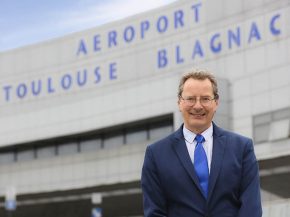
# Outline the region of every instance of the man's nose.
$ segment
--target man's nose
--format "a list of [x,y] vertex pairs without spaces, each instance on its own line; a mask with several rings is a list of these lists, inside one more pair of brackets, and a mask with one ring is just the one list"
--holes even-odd
[[202,108],[203,107],[200,101],[201,100],[197,98],[195,104],[192,106],[195,108]]

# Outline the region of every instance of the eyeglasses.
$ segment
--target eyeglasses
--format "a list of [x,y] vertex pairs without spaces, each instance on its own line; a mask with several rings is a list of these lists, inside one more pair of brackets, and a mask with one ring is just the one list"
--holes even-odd
[[[200,98],[199,96],[199,101],[201,105],[205,106],[209,106],[213,100],[217,99],[214,96],[213,98],[209,96],[201,96]],[[198,100],[198,97],[188,97],[184,98],[180,95],[179,97],[187,104],[185,105],[191,106],[195,105]]]

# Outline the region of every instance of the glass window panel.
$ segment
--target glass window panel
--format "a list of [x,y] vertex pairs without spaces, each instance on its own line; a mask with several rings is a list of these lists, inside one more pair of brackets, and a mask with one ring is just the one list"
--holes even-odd
[[34,155],[34,150],[32,149],[28,149],[30,150],[25,150],[17,152],[17,161],[26,161],[33,160],[35,158]]
[[173,126],[169,125],[171,126],[165,125],[167,126],[162,126],[150,128],[149,133],[151,141],[152,140],[157,140],[162,138],[170,134],[173,130]]
[[259,115],[255,117],[254,118],[254,125],[258,125],[268,123],[270,123],[272,118],[271,119],[271,114],[269,113],[265,114]]
[[77,143],[68,143],[66,144],[62,144],[58,146],[58,154],[61,155],[70,155],[78,153],[78,147]]
[[3,152],[5,153],[0,153],[0,163],[3,164],[7,163],[11,163],[15,162],[14,159],[14,152]]
[[104,142],[104,147],[105,149],[119,147],[123,145],[124,141],[124,136],[121,134],[115,134],[113,135],[109,135],[105,137]]
[[55,152],[55,146],[44,146],[46,147],[41,147],[37,148],[37,157],[38,159],[49,158],[54,157],[56,155]]
[[290,110],[289,108],[285,108],[287,109],[283,109],[278,111],[273,112],[273,119],[274,121],[284,119],[289,119],[290,117]]
[[126,143],[129,144],[141,143],[147,141],[147,130],[145,129],[141,130],[140,128],[140,130],[132,131],[128,131],[126,135]]
[[289,119],[285,119],[285,120],[276,121],[272,123],[271,122],[270,129],[270,140],[274,140],[285,139],[289,137]]
[[254,133],[254,137],[255,143],[260,143],[268,141],[269,139],[270,124],[263,124],[265,125],[261,125],[255,126]]
[[82,141],[80,143],[81,149],[80,147],[81,151],[82,152],[86,152],[93,151],[101,149],[101,140],[99,137],[98,139],[94,139]]

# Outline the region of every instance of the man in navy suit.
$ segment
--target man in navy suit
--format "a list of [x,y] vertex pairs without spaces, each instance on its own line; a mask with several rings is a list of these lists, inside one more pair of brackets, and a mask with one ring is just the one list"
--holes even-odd
[[222,129],[215,125],[212,120],[219,104],[219,98],[216,78],[208,71],[195,70],[184,75],[180,82],[178,94],[178,105],[183,117],[184,123],[177,131],[165,138],[147,147],[142,172],[141,184],[142,184],[144,212],[145,217],[262,217],[258,164],[254,152],[252,140],[243,136]]

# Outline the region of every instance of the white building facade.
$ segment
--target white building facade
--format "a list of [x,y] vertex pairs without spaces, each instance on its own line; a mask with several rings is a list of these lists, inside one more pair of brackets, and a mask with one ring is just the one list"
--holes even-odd
[[[218,79],[220,95],[220,105],[214,121],[219,125],[254,139],[256,155],[259,161],[264,212],[264,216],[286,216],[289,210],[290,150],[290,58],[290,2],[286,0],[236,0],[201,0],[187,1],[183,0],[155,10],[68,36],[39,44],[0,53],[0,175],[0,214],[5,212],[5,203],[11,190],[16,194],[17,208],[13,212],[17,217],[29,212],[31,216],[39,216],[41,212],[52,213],[45,216],[66,216],[59,214],[66,212],[68,216],[83,216],[96,207],[103,209],[103,216],[142,216],[140,181],[141,169],[146,146],[172,132],[181,125],[182,119],[177,106],[177,88],[180,77],[184,72],[193,67],[210,69]],[[77,212],[74,205],[82,207],[83,212]],[[60,212],[49,208],[58,206]]]

